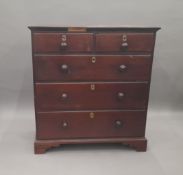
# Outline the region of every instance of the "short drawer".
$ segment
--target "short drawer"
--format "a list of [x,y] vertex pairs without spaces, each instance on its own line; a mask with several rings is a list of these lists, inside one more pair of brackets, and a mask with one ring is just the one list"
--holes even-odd
[[146,107],[148,92],[148,83],[53,83],[49,84],[45,83],[36,83],[36,103],[38,111],[61,110],[85,110],[94,109],[92,110],[99,109],[145,109]]
[[132,112],[125,111],[121,112],[113,111],[109,111],[105,112],[58,112],[50,113],[52,112],[44,113],[37,113],[37,139],[51,139],[74,138],[102,138],[109,137],[107,138],[118,137],[140,137],[144,136],[146,119],[145,112],[141,111],[130,111]]
[[105,51],[107,52],[112,51],[116,51],[121,52],[119,51],[128,52],[126,51],[133,52],[141,52],[145,51],[149,52],[153,51],[154,43],[155,38],[153,33],[105,33],[101,34],[97,34],[96,37],[96,51],[100,51],[98,52]]
[[33,52],[38,53],[47,53],[52,52],[50,53],[76,52],[89,52],[93,50],[93,34],[89,33],[34,33],[33,36]]
[[136,55],[132,55],[126,56],[122,55],[114,56],[116,55],[110,56],[105,55],[103,56],[96,55],[94,56],[66,56],[34,56],[34,63],[35,75],[36,81],[67,81],[65,82],[74,81],[145,81],[149,80],[152,60],[150,55],[142,55],[140,56]]

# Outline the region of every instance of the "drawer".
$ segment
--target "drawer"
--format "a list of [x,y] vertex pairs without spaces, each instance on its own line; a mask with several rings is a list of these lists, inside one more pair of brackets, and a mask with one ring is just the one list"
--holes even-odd
[[33,36],[33,51],[37,53],[46,53],[53,52],[57,53],[64,52],[89,52],[93,50],[93,34],[89,33],[34,33]]
[[152,60],[150,55],[143,55],[139,56],[135,55],[126,56],[122,55],[114,56],[116,55],[110,56],[106,56],[108,55],[102,56],[97,55],[95,56],[35,56],[34,59],[35,79],[38,81],[68,81],[66,82],[73,81],[98,81],[102,80],[103,81],[145,81],[149,80]]
[[153,51],[154,43],[155,38],[153,33],[104,33],[102,34],[97,34],[96,37],[96,51],[119,51],[139,52],[148,51]]
[[53,83],[49,84],[45,83],[36,83],[36,102],[38,111],[61,110],[85,110],[94,109],[92,110],[99,109],[145,109],[146,107],[148,92],[148,83]]
[[145,112],[141,111],[125,111],[121,112],[117,111],[110,111],[106,112],[71,112],[37,113],[37,139],[52,139],[75,138],[102,138],[109,137],[107,138],[114,137],[140,137],[144,136],[146,119]]

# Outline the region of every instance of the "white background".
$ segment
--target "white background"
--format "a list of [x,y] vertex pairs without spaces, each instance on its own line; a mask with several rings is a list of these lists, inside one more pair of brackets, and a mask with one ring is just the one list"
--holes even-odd
[[[75,1],[67,0],[16,0],[12,1],[8,0],[0,0],[0,175],[21,174],[58,174],[63,173],[64,175],[71,174],[160,174],[170,174],[183,175],[183,169],[181,164],[183,152],[183,131],[182,127],[183,121],[182,117],[183,101],[183,78],[182,73],[183,63],[182,59],[183,51],[183,10],[183,0],[114,0],[110,1],[104,0],[79,0]],[[33,155],[33,144],[35,128],[34,121],[33,95],[32,76],[31,43],[30,32],[27,27],[28,25],[49,26],[124,26],[128,25],[133,26],[157,26],[163,28],[157,33],[154,60],[148,117],[147,134],[149,141],[148,153],[137,153],[129,149],[113,146],[104,147],[100,145],[96,146],[74,146],[64,147],[40,156]]]

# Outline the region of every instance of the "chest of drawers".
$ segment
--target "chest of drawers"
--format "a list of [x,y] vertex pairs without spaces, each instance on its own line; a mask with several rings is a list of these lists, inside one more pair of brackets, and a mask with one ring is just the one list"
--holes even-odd
[[65,144],[92,143],[121,143],[136,149],[138,151],[146,151],[147,141],[145,137],[146,118],[147,112],[150,83],[152,62],[154,49],[156,32],[159,28],[127,27],[44,27],[28,27],[31,29],[32,41],[33,74],[34,84],[34,90],[36,125],[35,154],[43,153],[50,148]]

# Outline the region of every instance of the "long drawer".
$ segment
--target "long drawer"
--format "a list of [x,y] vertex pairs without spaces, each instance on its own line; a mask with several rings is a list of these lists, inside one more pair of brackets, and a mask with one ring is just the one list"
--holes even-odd
[[65,82],[74,81],[145,81],[149,80],[151,68],[152,58],[151,60],[151,55],[116,55],[118,56],[113,55],[111,56],[107,55],[99,56],[100,55],[91,56],[90,55],[84,56],[80,55],[76,56],[57,55],[53,56],[35,56],[34,61],[35,77],[36,81],[67,81]]
[[145,118],[146,113],[142,111],[130,111],[132,112],[125,111],[121,112],[115,111],[109,111],[105,112],[59,112],[37,113],[37,139],[52,139],[75,138],[103,138],[108,137],[106,138],[115,137],[140,137],[144,136],[145,128],[146,116]]
[[148,87],[147,83],[106,83],[101,83],[94,82],[90,83],[49,83],[51,84],[45,83],[38,83],[35,85],[36,91],[36,103],[38,111],[61,110],[77,110],[100,109],[145,109],[147,105]]

